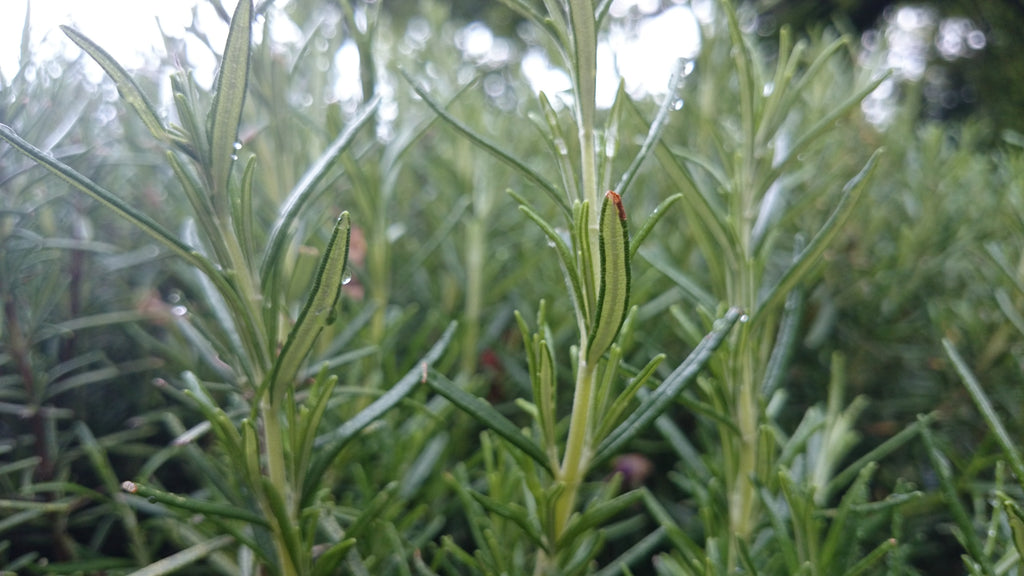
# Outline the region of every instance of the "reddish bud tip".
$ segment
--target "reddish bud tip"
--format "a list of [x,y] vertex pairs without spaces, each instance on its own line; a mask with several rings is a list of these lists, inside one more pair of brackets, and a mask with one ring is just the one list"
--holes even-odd
[[621,200],[621,196],[613,191],[609,190],[606,194],[606,198],[607,198],[614,203],[619,215],[620,220],[626,220],[627,218],[625,210]]

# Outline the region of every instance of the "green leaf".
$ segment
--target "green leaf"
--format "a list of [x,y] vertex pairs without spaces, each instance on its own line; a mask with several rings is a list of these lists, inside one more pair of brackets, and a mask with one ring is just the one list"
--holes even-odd
[[952,343],[944,337],[941,342],[947,354],[989,428],[995,436],[1009,461],[1011,469],[1018,480],[1024,486],[1024,459],[1018,447],[1018,443],[1011,436],[1003,424],[984,391],[980,383]]
[[522,202],[518,208],[530,219],[535,222],[549,239],[549,243],[553,244],[559,257],[559,263],[571,298],[578,321],[585,321],[586,308],[582,287],[576,266],[576,261],[568,245],[558,232],[538,214]]
[[399,487],[399,481],[392,481],[377,492],[364,508],[359,515],[347,529],[345,534],[349,534],[356,538],[371,538],[365,532],[373,523],[381,519],[382,514],[389,503],[393,502],[397,491]]
[[[884,541],[845,572],[842,576],[859,576],[866,573],[887,554],[897,546],[897,540],[890,538]],[[873,571],[869,573],[877,573]]]
[[716,321],[710,333],[706,335],[689,356],[634,411],[599,444],[595,452],[593,463],[595,465],[614,455],[669,408],[676,397],[704,366],[724,340],[730,330],[743,314],[738,308],[732,308],[723,317]]
[[298,484],[302,484],[304,480],[304,475],[312,455],[317,430],[329,403],[333,391],[338,379],[337,375],[327,375],[327,365],[325,364],[316,378],[310,392],[301,416],[295,424],[299,430],[295,444],[292,448],[295,460],[294,467]]
[[348,212],[342,212],[335,225],[333,233],[323,253],[312,287],[305,304],[289,334],[267,380],[269,384],[268,394],[272,402],[277,404],[286,390],[292,385],[302,362],[309,353],[316,339],[325,326],[331,324],[336,317],[338,301],[340,297],[347,260],[351,226]]
[[347,422],[333,431],[317,438],[313,446],[320,447],[306,474],[306,480],[303,485],[302,500],[304,502],[315,493],[314,487],[324,474],[330,464],[347,444],[363,429],[399,403],[403,399],[423,380],[425,370],[438,360],[454,334],[457,323],[453,321],[434,345],[409,372],[385,393]]
[[626,214],[621,202],[620,196],[612,191],[608,191],[602,205],[599,226],[599,251],[601,274],[595,318],[590,330],[587,349],[587,363],[593,366],[613,342],[628,312],[630,284],[629,247],[629,235]]
[[432,371],[427,375],[427,383],[437,392],[484,425],[499,435],[526,454],[542,466],[545,470],[552,471],[550,462],[541,448],[531,439],[523,434],[519,428],[484,400],[462,390],[444,376]]
[[793,537],[786,525],[783,515],[786,510],[786,506],[780,506],[766,487],[758,483],[757,490],[764,507],[765,514],[771,526],[774,537],[773,547],[780,553],[782,559],[785,563],[787,572],[791,574],[798,574],[800,562]]
[[678,193],[670,196],[664,200],[652,211],[650,216],[646,219],[631,241],[630,252],[631,261],[635,256],[644,239],[648,236],[655,226],[665,215],[670,207],[676,202],[682,199],[683,195]]
[[1021,561],[1024,561],[1024,512],[1017,503],[1008,498],[1004,497],[1001,501],[1002,506],[1007,516],[1007,519],[1011,529],[1013,539],[1013,543]]
[[227,195],[230,170],[236,156],[235,145],[245,99],[250,61],[251,28],[252,24],[252,0],[240,0],[233,15],[217,79],[214,100],[210,109],[208,118],[210,150],[207,165],[210,171],[215,206],[222,217],[227,217]]
[[669,115],[676,101],[675,96],[682,82],[684,66],[681,59],[676,62],[669,83],[666,95],[654,119],[649,128],[648,133],[638,152],[614,188],[621,195],[625,195],[640,167],[650,154],[655,145],[659,142],[662,133],[669,120]]
[[333,545],[324,552],[317,558],[312,572],[313,576],[330,576],[337,573],[338,568],[348,551],[357,541],[353,538],[348,538]]
[[835,516],[829,526],[825,540],[821,547],[821,565],[826,566],[840,566],[844,564],[841,560],[849,551],[849,534],[854,533],[857,528],[856,522],[858,518],[852,517],[857,505],[864,504],[868,497],[868,485],[878,467],[877,463],[872,463],[863,468],[850,488],[846,490],[836,510]]
[[571,158],[567,140],[559,122],[557,114],[544,92],[540,92],[538,98],[550,133],[549,146],[557,157],[562,183],[566,193],[566,197],[569,202],[578,197],[578,178],[574,164]]
[[84,35],[71,27],[62,25],[61,30],[103,68],[104,72],[113,80],[122,99],[131,106],[153,136],[159,140],[164,141],[169,140],[169,135],[159,117],[153,104],[124,68],[108,53]]
[[[779,281],[761,302],[759,308],[772,314],[796,285],[802,281],[813,267],[819,264],[821,256],[852,212],[873,174],[882,150],[880,149],[874,152],[860,172],[844,185],[840,202],[818,232],[796,259],[795,263],[788,268]],[[762,315],[757,315],[752,321],[757,322]]]
[[453,128],[476,145],[516,170],[528,180],[536,185],[546,192],[567,215],[571,212],[566,200],[555,187],[524,163],[505,153],[500,146],[480,136],[470,128],[455,118],[429,96],[425,89],[418,85],[404,70],[400,70],[402,75],[421,99],[439,116]]
[[278,210],[278,216],[270,230],[261,268],[261,282],[265,291],[269,289],[269,279],[278,263],[284,259],[283,253],[292,227],[298,217],[299,213],[313,195],[318,192],[330,169],[336,161],[351,145],[360,129],[372,120],[380,101],[380,97],[376,97],[364,107],[327,149],[305,173]]
[[830,499],[842,488],[855,478],[861,469],[873,462],[881,460],[905,444],[919,437],[921,433],[922,428],[927,427],[934,418],[934,414],[922,417],[899,432],[860,458],[853,462],[842,471],[834,476],[825,489],[825,500]]
[[[302,570],[305,566],[303,561],[309,555],[303,555],[301,541],[297,524],[290,514],[283,494],[274,484],[269,477],[262,477],[262,491],[267,505],[275,521],[274,531],[283,542],[290,558],[279,558],[282,568],[290,563],[294,567],[293,570]],[[283,573],[295,573],[290,570],[282,570]]]
[[[593,0],[567,0],[573,46],[572,63],[574,80],[573,85],[575,95],[577,99],[575,105],[577,112],[580,131],[592,132],[596,105],[597,41],[597,34]],[[589,143],[581,142],[584,146]]]
[[208,556],[214,552],[231,544],[235,541],[231,535],[222,535],[194,545],[162,559],[143,568],[129,573],[128,576],[161,576],[172,573],[188,566]]
[[468,494],[490,512],[509,520],[518,526],[538,549],[547,550],[541,530],[536,520],[536,516],[529,513],[525,507],[515,503],[506,503],[472,490],[467,490]]
[[587,573],[591,564],[603,548],[605,538],[604,533],[599,531],[595,533],[578,545],[578,547],[567,549],[562,551],[563,555],[571,555],[569,560],[558,572],[560,576],[581,576]]
[[792,355],[795,349],[795,344],[800,332],[801,323],[803,318],[804,291],[799,288],[794,288],[787,297],[773,348],[761,384],[761,395],[769,400],[784,380],[787,373]]
[[249,270],[255,270],[255,233],[253,191],[254,178],[256,165],[256,156],[251,156],[244,170],[241,184],[237,195],[232,196],[232,222],[246,261]]
[[255,525],[266,526],[267,522],[262,516],[245,509],[223,504],[219,504],[173,494],[154,488],[139,482],[124,481],[120,486],[124,491],[173,508],[221,518],[241,520]]
[[123,201],[111,192],[100,186],[72,168],[24,140],[8,126],[0,123],[0,137],[17,150],[28,157],[71,186],[87,194],[126,220],[130,222],[193,265],[205,272],[214,269],[207,260],[171,234],[151,218]]
[[643,493],[638,490],[634,490],[591,506],[581,514],[573,516],[562,533],[558,538],[557,548],[574,547],[574,540],[587,532],[601,528],[610,520],[624,511],[629,509],[643,498]]
[[985,574],[995,574],[988,556],[983,553],[983,547],[971,518],[960,499],[958,488],[949,463],[944,454],[939,450],[929,426],[923,424],[923,416],[919,416],[917,421],[922,422],[920,429],[920,436],[923,441],[924,447],[940,484],[941,492],[959,532],[958,539],[965,549],[970,557],[983,565]]
[[641,388],[653,374],[656,368],[662,363],[666,356],[662,353],[654,357],[633,377],[629,381],[626,387],[615,399],[601,417],[603,421],[594,437],[598,441],[604,438],[614,426],[618,424],[620,418]]

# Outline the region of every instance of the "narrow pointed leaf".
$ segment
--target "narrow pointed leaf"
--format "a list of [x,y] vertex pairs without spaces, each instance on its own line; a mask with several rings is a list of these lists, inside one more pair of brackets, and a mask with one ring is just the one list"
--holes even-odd
[[284,547],[290,558],[280,558],[279,561],[283,567],[289,564],[293,566],[292,570],[283,570],[284,573],[295,573],[296,569],[301,570],[303,558],[301,540],[296,523],[289,513],[284,496],[269,478],[264,476],[262,480],[262,491],[270,511],[274,518],[276,526],[272,527],[284,544]]
[[[955,524],[960,533],[958,538],[970,557],[984,565],[984,574],[995,574],[988,555],[983,553],[983,546],[971,517],[964,506],[949,462],[938,446],[929,426],[923,424],[920,428],[920,435],[934,472],[937,477],[943,497]],[[924,417],[919,415],[918,421],[922,422]]]
[[348,538],[333,545],[317,558],[312,572],[313,576],[330,576],[336,573],[344,558],[349,549],[356,544],[355,538]]
[[1002,448],[1011,468],[1019,481],[1024,482],[1024,459],[1018,446],[1018,441],[1014,440],[1002,422],[973,372],[950,341],[944,338],[942,344],[947,354],[989,428]]
[[578,184],[578,176],[571,156],[566,138],[561,128],[557,115],[543,91],[538,96],[550,134],[551,146],[558,159],[560,173],[567,197],[570,202],[579,196],[577,188]]
[[0,137],[21,153],[27,156],[66,183],[90,196],[155,239],[191,264],[208,274],[216,274],[210,262],[171,234],[149,216],[128,204],[109,191],[89,179],[69,166],[24,140],[8,126],[0,123]]
[[134,80],[119,63],[98,45],[76,30],[68,26],[60,26],[61,30],[103,68],[104,72],[113,80],[122,99],[131,106],[153,136],[162,141],[167,141],[169,136],[152,103]]
[[546,549],[540,527],[536,523],[536,516],[528,513],[527,508],[515,503],[506,503],[477,492],[473,490],[468,490],[469,494],[488,511],[512,521],[521,529],[538,549]]
[[629,236],[626,215],[619,195],[610,190],[605,197],[600,214],[599,254],[601,266],[599,291],[595,318],[590,330],[587,349],[587,363],[593,366],[613,342],[628,311],[630,285],[629,248]]
[[897,541],[890,537],[879,545],[846,571],[842,576],[859,576],[863,574],[874,573],[879,569],[876,565],[892,550],[896,547]]
[[651,214],[643,224],[631,241],[630,252],[631,261],[635,256],[644,239],[648,236],[655,226],[664,216],[672,205],[683,198],[683,195],[678,193],[670,196],[664,200],[653,210]]
[[760,304],[760,309],[770,311],[779,306],[793,288],[806,277],[807,273],[819,262],[820,257],[852,212],[873,174],[882,150],[880,149],[874,152],[860,172],[844,185],[841,201],[805,249]]
[[580,130],[592,130],[594,125],[594,117],[596,105],[597,35],[593,0],[567,0],[573,46],[574,90],[578,99],[575,105],[579,118]]
[[403,69],[402,75],[421,99],[450,126],[467,138],[473,143],[516,170],[528,180],[538,186],[550,196],[567,215],[570,211],[567,201],[554,186],[524,163],[504,152],[500,146],[484,138],[450,114],[427,94],[426,90],[417,84]]
[[312,287],[305,304],[289,334],[268,378],[270,399],[276,402],[295,378],[303,361],[309,353],[316,339],[325,326],[333,322],[341,292],[348,253],[351,226],[348,212],[343,212],[336,222],[331,238],[323,253]]
[[726,336],[743,313],[737,308],[732,308],[723,317],[716,321],[712,331],[706,335],[692,352],[634,411],[599,444],[594,457],[594,466],[614,455],[669,408],[674,400],[683,389],[701,370],[724,340]]
[[546,470],[551,471],[551,464],[544,452],[533,440],[523,434],[519,428],[484,400],[462,390],[442,375],[432,372],[428,375],[427,382],[432,388],[468,414],[473,417],[537,462]]
[[660,141],[661,134],[668,122],[670,112],[675,104],[675,96],[682,81],[684,66],[681,58],[675,64],[666,95],[653,121],[650,126],[646,137],[635,157],[620,179],[614,189],[621,195],[625,195],[639,169],[650,154],[655,145]]
[[634,490],[594,505],[581,514],[573,516],[565,530],[558,538],[558,547],[562,548],[573,545],[575,539],[589,531],[597,530],[606,525],[609,520],[631,508],[644,496],[640,490]]
[[128,576],[161,576],[176,572],[201,560],[216,551],[233,543],[235,539],[229,535],[222,535],[194,545],[150,564],[139,570],[131,572]]
[[360,129],[372,120],[380,101],[380,97],[375,97],[356,116],[328,148],[302,176],[278,211],[279,215],[271,228],[261,267],[261,284],[266,288],[275,265],[282,260],[282,253],[288,240],[288,235],[300,212],[315,192],[319,191],[331,168],[339,157],[350,147]]
[[453,321],[434,345],[409,372],[385,393],[347,422],[331,432],[315,439],[314,446],[319,447],[306,475],[302,494],[304,500],[312,495],[315,484],[323,475],[330,464],[340,452],[357,434],[400,402],[418,385],[422,383],[423,371],[439,359],[454,334],[457,323]]
[[125,481],[121,485],[122,489],[126,492],[178,509],[210,516],[240,520],[262,526],[266,526],[266,521],[263,517],[248,510],[228,505],[209,502],[169,493],[138,482]]
[[245,98],[250,61],[251,28],[252,24],[252,0],[240,0],[233,15],[216,83],[216,90],[208,121],[210,146],[208,164],[211,174],[215,207],[226,211],[226,198],[230,171],[235,155],[235,144]]
[[312,456],[317,430],[331,398],[331,394],[338,380],[337,375],[327,375],[327,367],[325,363],[312,388],[312,391],[304,407],[308,410],[299,421],[300,432],[297,443],[293,448],[296,454],[296,464],[295,469],[303,475]]
[[252,156],[246,166],[237,198],[237,202],[233,202],[233,214],[232,221],[249,268],[254,270],[256,253],[254,240],[255,234],[253,191],[254,177],[256,165],[256,157]]

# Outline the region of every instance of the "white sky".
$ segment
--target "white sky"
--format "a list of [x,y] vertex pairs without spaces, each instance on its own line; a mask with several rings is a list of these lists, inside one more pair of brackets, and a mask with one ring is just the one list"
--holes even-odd
[[[59,25],[70,24],[100,45],[128,70],[145,67],[148,55],[163,53],[158,21],[166,34],[199,44],[186,30],[192,20],[192,9],[197,0],[31,0],[31,36],[35,57],[44,61],[62,52],[72,58],[81,52],[59,31]],[[699,48],[697,20],[690,8],[680,4],[642,21],[634,32],[612,25],[599,49],[599,106],[610,106],[621,72],[631,93],[664,93],[674,61],[679,58],[693,58]],[[7,79],[17,72],[22,29],[28,0],[0,0],[0,70]],[[535,88],[551,94],[567,87],[568,78],[561,71],[553,68],[538,51],[525,54],[524,67]],[[216,48],[224,44],[227,28],[217,17],[207,0],[198,3],[201,28]],[[211,84],[214,62],[205,47],[188,50],[198,82],[207,86]],[[660,4],[654,0],[616,0],[611,9],[612,15],[652,14]],[[238,0],[221,0],[227,10],[232,10]],[[98,82],[102,73],[96,65],[92,73]],[[356,59],[335,59],[339,65]],[[338,93],[343,94],[351,91],[339,86]],[[273,35],[280,40],[276,27]],[[702,2],[694,1],[696,10]]]
[[[31,0],[31,40],[36,58],[45,60],[63,52],[73,58],[82,52],[59,29],[59,25],[71,25],[105,49],[128,70],[140,68],[146,64],[146,56],[163,52],[159,24],[168,35],[186,39],[190,37],[185,30],[191,23],[194,0]],[[0,70],[7,79],[17,73],[23,24],[28,0],[0,0]],[[200,22],[211,23],[203,28],[214,46],[222,46],[226,38],[226,26],[222,25],[207,1],[199,4]],[[205,55],[204,50],[190,50],[190,57],[201,58]],[[238,0],[224,0],[228,10],[232,9]],[[212,55],[207,65],[213,67]],[[96,67],[97,79],[102,74]],[[203,63],[194,63],[201,67]]]

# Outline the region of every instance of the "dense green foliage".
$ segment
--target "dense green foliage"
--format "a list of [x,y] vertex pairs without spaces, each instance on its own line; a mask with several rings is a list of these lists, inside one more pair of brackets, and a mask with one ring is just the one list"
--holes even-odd
[[[64,31],[109,77],[99,88],[85,80],[85,61],[36,63],[26,49],[19,73],[0,88],[0,574],[41,574],[577,574],[1024,574],[1024,459],[1014,441],[1024,429],[1019,390],[1024,346],[1024,151],[986,126],[923,123],[915,107],[892,100],[893,121],[880,127],[865,121],[860,104],[887,76],[863,61],[856,42],[828,31],[804,38],[784,30],[771,50],[752,37],[726,0],[702,24],[702,51],[666,81],[668,96],[633,98],[622,88],[609,109],[595,106],[595,56],[610,2],[508,0],[505,4],[532,32],[522,35],[571,78],[565,94],[535,94],[520,67],[521,44],[496,59],[458,49],[461,22],[440,3],[418,3],[419,14],[393,19],[374,2],[290,3],[285,11],[244,0],[222,25],[231,29],[209,91],[170,61],[155,71],[126,71],[102,50],[103,39]],[[358,49],[360,96],[338,101],[333,57],[347,41]],[[272,18],[288,18],[304,33],[301,45],[274,41]],[[171,94],[157,98],[167,76]]]

